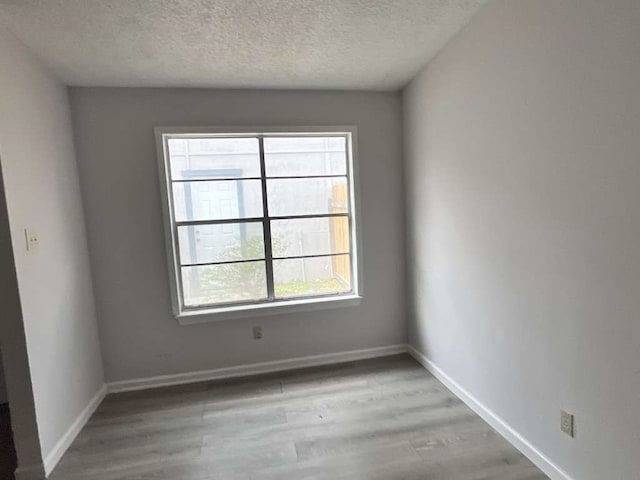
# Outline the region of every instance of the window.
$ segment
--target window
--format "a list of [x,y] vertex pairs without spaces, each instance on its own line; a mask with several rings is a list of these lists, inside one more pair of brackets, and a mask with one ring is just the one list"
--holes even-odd
[[211,313],[214,319],[228,318],[258,309],[268,313],[357,303],[359,296],[353,148],[355,129],[342,127],[338,129],[258,129],[259,133],[237,130],[157,129],[161,179],[167,232],[166,236],[174,312],[179,319]]

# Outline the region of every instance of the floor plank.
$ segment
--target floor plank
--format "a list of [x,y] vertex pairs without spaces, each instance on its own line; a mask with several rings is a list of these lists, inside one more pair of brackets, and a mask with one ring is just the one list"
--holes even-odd
[[542,480],[548,478],[409,356],[398,356],[245,378],[202,383],[108,396],[62,459],[50,478],[54,480],[246,480],[337,480],[342,479],[383,480]]

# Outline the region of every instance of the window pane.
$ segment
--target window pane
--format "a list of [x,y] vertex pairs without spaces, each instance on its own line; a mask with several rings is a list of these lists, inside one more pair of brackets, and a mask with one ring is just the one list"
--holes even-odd
[[175,216],[177,221],[199,220],[215,220],[259,217],[263,216],[261,180],[224,180],[222,181],[210,181],[173,183],[173,195]]
[[184,299],[185,306],[190,307],[201,305],[209,305],[219,303],[228,303],[261,300],[267,298],[265,270],[265,261],[191,267],[183,267],[182,272]]
[[330,218],[317,218],[275,220],[271,222],[271,232],[274,257],[285,257],[339,253],[349,253],[350,249],[349,223],[347,217],[336,217]]
[[347,184],[346,177],[334,178],[290,179],[277,179],[267,180],[267,188],[270,216],[304,215],[334,213],[343,213],[348,211],[347,192]]
[[254,222],[250,223],[235,223],[212,225],[182,226],[178,228],[180,259],[182,264],[210,263],[243,260],[264,259],[264,243],[262,223]]
[[297,259],[273,260],[274,271],[275,293],[277,298],[322,295],[351,292],[351,280],[349,255],[341,255],[337,256]]
[[260,167],[259,144],[257,138],[170,138],[168,142],[169,157],[172,180],[200,178],[227,178],[260,177]]
[[346,175],[346,137],[286,137],[282,138],[272,137],[266,137],[264,143],[266,172],[268,176],[302,176],[325,175]]

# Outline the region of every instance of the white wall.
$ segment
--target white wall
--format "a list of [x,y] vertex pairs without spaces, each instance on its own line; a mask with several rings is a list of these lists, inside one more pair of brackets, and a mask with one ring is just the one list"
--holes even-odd
[[[406,339],[403,290],[404,274],[401,169],[400,97],[398,93],[377,93],[195,90],[191,89],[129,89],[73,88],[71,94],[83,195],[85,204],[106,374],[110,381],[215,368],[264,361],[404,343]],[[364,297],[361,307],[184,326],[179,326],[171,313],[153,127],[159,126],[356,124],[358,128],[363,233]],[[252,340],[251,326],[262,324],[265,338],[258,342]]]
[[[48,74],[23,46],[8,34],[0,32],[0,154],[20,305],[11,311],[11,324],[3,324],[2,346],[12,411],[20,406],[24,398],[14,398],[13,386],[28,379],[30,374],[42,456],[46,457],[60,438],[103,384],[103,376],[84,225],[74,151],[67,89]],[[29,368],[20,375],[9,373],[16,371],[13,338],[26,337]],[[33,228],[40,236],[40,246],[36,253],[26,253],[24,237],[24,228]],[[3,263],[3,282],[12,274],[10,245],[3,243],[3,256],[10,259]],[[24,462],[18,445],[21,467]],[[16,301],[17,292],[9,300]]]
[[[491,2],[404,91],[411,278],[414,312],[409,329],[410,342],[576,480],[637,479],[640,468],[640,417],[637,410],[640,397],[640,111],[640,3],[635,0],[600,1],[596,0],[508,0]],[[559,432],[560,408],[576,413],[577,437],[573,440]]]

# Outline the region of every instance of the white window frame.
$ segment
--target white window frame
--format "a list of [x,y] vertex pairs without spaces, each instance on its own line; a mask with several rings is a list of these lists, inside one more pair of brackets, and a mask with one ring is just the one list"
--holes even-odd
[[[167,260],[172,308],[174,315],[181,325],[239,318],[356,306],[360,304],[363,295],[359,197],[357,158],[357,130],[355,126],[312,126],[226,127],[215,126],[211,127],[156,127],[155,132]],[[344,135],[347,140],[347,177],[349,196],[349,212],[347,217],[351,234],[350,244],[352,291],[346,294],[338,294],[281,300],[270,299],[262,301],[230,305],[199,307],[185,307],[182,302],[181,285],[181,277],[176,223],[174,217],[167,141],[174,136],[182,138],[186,136],[199,137],[240,137],[255,136],[259,138],[282,135],[303,136]],[[264,159],[261,155],[261,178],[264,190],[265,181]],[[264,215],[265,226],[271,218]],[[262,200],[266,201],[265,191]]]

